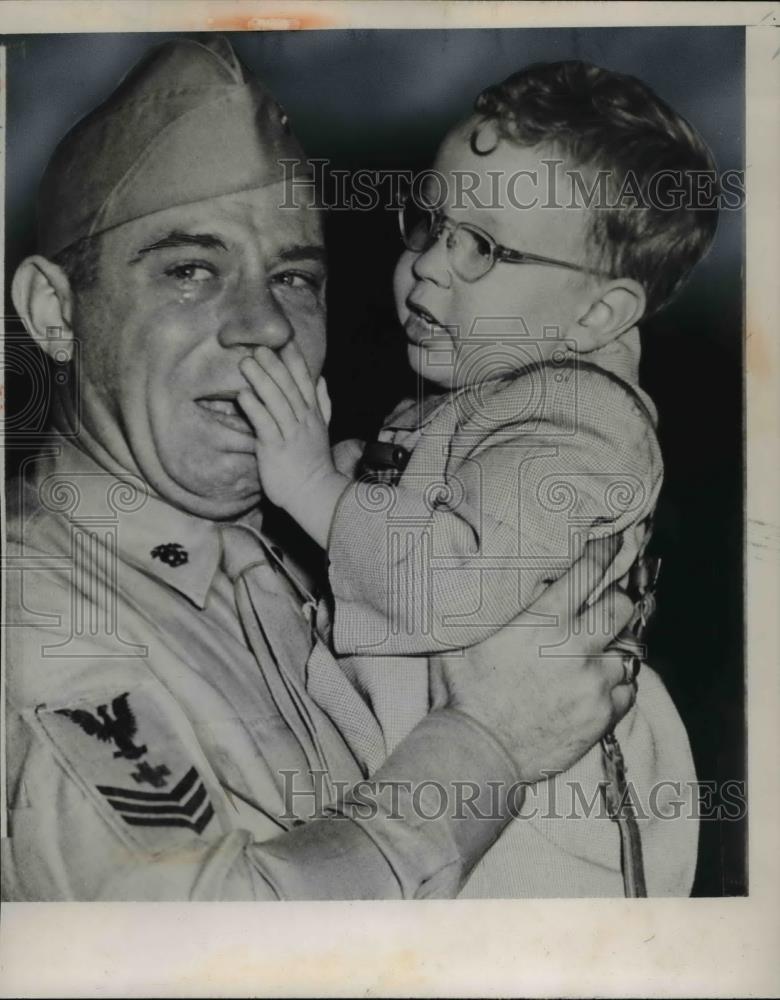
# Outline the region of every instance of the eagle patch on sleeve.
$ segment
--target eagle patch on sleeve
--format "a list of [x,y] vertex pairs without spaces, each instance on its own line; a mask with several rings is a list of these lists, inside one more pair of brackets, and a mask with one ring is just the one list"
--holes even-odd
[[104,818],[124,841],[153,854],[205,842],[221,834],[220,818],[215,809],[220,810],[222,793],[186,720],[161,701],[158,692],[142,686],[133,690],[122,690],[59,707],[40,705],[35,712],[36,719],[55,748],[67,772],[85,790]]
[[98,705],[95,716],[90,710],[78,709],[57,709],[56,713],[67,717],[80,726],[87,735],[91,735],[103,742],[113,742],[116,747],[113,757],[123,757],[129,760],[135,760],[147,753],[147,746],[135,746],[133,741],[137,728],[136,719],[128,703],[129,693],[125,692],[112,700],[111,708],[113,713],[113,719],[107,709],[107,705]]

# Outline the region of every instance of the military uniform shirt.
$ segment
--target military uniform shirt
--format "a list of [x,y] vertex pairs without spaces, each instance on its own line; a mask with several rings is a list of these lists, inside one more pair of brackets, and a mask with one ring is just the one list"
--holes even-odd
[[[263,664],[250,652],[235,607],[233,587],[221,567],[219,526],[179,512],[146,493],[140,480],[108,474],[72,444],[60,441],[9,489],[7,665],[9,837],[3,843],[3,891],[6,899],[316,899],[454,896],[621,895],[618,833],[609,820],[557,820],[531,796],[523,820],[513,821],[477,864],[467,848],[468,825],[416,816],[409,823],[334,819],[294,824],[327,789],[310,776],[311,759],[276,706],[264,678],[278,660],[304,685],[312,634],[302,614],[280,649],[269,648]],[[514,767],[489,736],[456,712],[437,712],[425,717],[384,765],[382,748],[367,752],[372,733],[347,700],[331,699],[328,717],[310,697],[305,703],[330,778],[350,784],[370,771],[376,778],[514,781]],[[639,703],[617,730],[625,751],[641,764],[630,774],[644,795],[659,780],[693,775],[685,732],[659,680],[643,670]],[[696,859],[696,823],[686,818],[642,823],[650,894],[688,893]],[[558,782],[574,777],[590,799],[602,777],[595,750]],[[385,689],[404,717],[405,675],[385,674]],[[488,820],[476,819],[477,836],[491,828]],[[675,792],[667,787],[659,800],[661,808]]]
[[[458,847],[445,823],[362,822],[339,816],[300,824],[331,796],[263,679],[279,662],[303,692],[301,709],[315,735],[323,773],[348,787],[364,775],[359,756],[304,690],[304,674],[312,643],[310,628],[302,612],[280,646],[268,647],[261,664],[249,649],[237,614],[232,584],[221,567],[220,526],[176,510],[151,495],[138,478],[109,474],[73,444],[60,439],[10,489],[6,562],[9,620],[6,624],[9,837],[3,841],[3,897],[17,900],[348,898],[455,894],[464,873]],[[465,753],[456,769],[474,765],[509,780],[512,772],[505,755],[474,723],[444,712],[427,732],[423,726],[409,745],[410,760],[426,762],[448,728]]]

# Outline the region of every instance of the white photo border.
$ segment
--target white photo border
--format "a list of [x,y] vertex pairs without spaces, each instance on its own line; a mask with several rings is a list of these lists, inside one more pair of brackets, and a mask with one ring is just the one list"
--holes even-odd
[[659,996],[762,997],[780,993],[777,942],[780,938],[780,789],[777,765],[780,760],[779,588],[780,480],[780,340],[776,333],[780,304],[780,223],[779,7],[764,3],[535,3],[275,2],[183,0],[103,2],[5,2],[0,12],[1,33],[371,28],[742,24],[746,26],[746,309],[745,376],[747,432],[747,679],[750,896],[718,899],[563,900],[249,904],[3,904],[0,919],[0,995],[5,997],[220,996]]

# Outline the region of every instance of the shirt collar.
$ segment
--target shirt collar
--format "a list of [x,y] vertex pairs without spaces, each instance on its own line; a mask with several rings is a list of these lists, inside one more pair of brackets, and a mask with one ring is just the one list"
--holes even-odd
[[[156,496],[139,476],[132,474],[120,475],[108,472],[72,442],[60,437],[58,455],[38,473],[41,495],[56,496],[58,484],[78,499],[66,512],[70,520],[92,530],[116,524],[116,545],[120,558],[177,590],[201,609],[205,607],[208,593],[221,560],[222,544],[218,523],[186,513]],[[242,520],[258,531],[262,522],[260,511],[254,510]]]
[[[587,353],[574,356],[602,368],[634,386],[638,383],[641,351],[640,338],[638,327],[634,326],[619,337],[602,347]],[[384,430],[391,431],[421,429],[431,422],[445,404],[451,403],[457,394],[468,392],[467,388],[458,391],[433,393],[418,399],[407,399],[397,406],[384,423]]]
[[641,353],[640,338],[638,327],[634,326],[619,337],[594,351],[583,356],[585,360],[589,361],[610,372],[632,385],[637,385],[639,377],[639,365]]

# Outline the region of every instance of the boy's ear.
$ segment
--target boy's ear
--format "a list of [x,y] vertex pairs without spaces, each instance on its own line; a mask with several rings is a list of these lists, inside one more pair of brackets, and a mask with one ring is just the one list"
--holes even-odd
[[640,321],[646,309],[646,297],[643,285],[631,278],[619,278],[611,281],[600,291],[597,299],[592,300],[586,311],[572,327],[572,333],[579,345],[580,350],[587,352],[604,346],[624,333]]
[[[72,330],[73,296],[68,278],[61,268],[43,256],[35,255],[24,259],[17,269],[13,279],[11,292],[14,306],[24,324],[27,331],[47,354],[60,363],[70,361],[73,355],[73,334]],[[57,336],[52,336],[52,331],[56,331]]]

